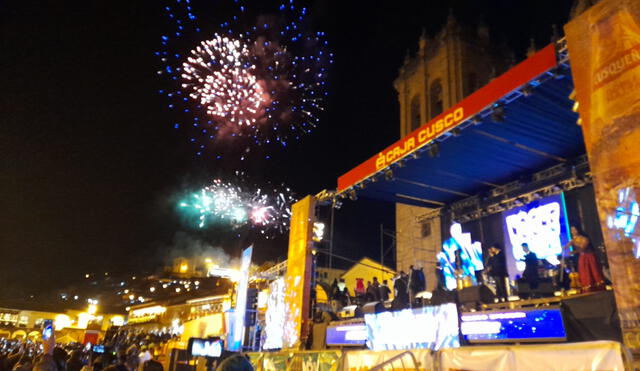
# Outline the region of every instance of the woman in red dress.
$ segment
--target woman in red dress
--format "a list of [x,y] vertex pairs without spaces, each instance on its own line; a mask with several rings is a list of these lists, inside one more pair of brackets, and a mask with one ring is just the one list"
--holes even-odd
[[605,288],[604,276],[602,272],[602,269],[598,261],[593,248],[590,243],[589,239],[574,226],[571,226],[570,230],[571,230],[572,239],[568,245],[574,246],[574,251],[571,253],[579,253],[578,266],[578,272],[583,292],[597,291],[602,290]]

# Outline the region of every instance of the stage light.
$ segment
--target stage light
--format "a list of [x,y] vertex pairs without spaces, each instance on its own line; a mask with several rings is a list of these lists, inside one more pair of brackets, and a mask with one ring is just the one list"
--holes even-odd
[[340,209],[342,205],[342,201],[338,199],[334,199],[333,205],[332,203],[334,209],[338,210]]
[[481,116],[477,115],[472,118],[472,123],[477,126],[478,124],[479,126],[482,122],[482,120]]
[[440,152],[439,145],[438,143],[434,143],[430,145],[428,151],[429,156],[433,158],[439,157]]
[[357,199],[357,194],[355,190],[354,189],[350,189],[352,190],[348,191],[348,196],[351,201],[356,201]]
[[522,94],[526,97],[528,97],[532,95],[533,93],[533,87],[529,84],[525,84],[522,89]]
[[433,296],[432,292],[428,291],[422,291],[415,295],[416,298],[420,298],[430,300]]
[[394,179],[394,175],[392,170],[390,169],[384,172],[384,177],[386,181],[393,181]]
[[491,114],[491,118],[493,122],[498,123],[500,123],[504,122],[505,118],[505,114],[504,105],[501,103],[495,103],[492,107],[493,109]]
[[314,222],[313,227],[313,235],[312,240],[316,242],[321,242],[323,239],[325,227],[324,223],[318,222]]
[[559,66],[552,71],[552,74],[555,79],[561,79],[565,77],[566,76],[566,72],[564,70],[561,66]]
[[461,129],[457,128],[455,128],[450,131],[450,132],[452,135],[456,137],[460,135],[461,131]]
[[415,152],[411,153],[411,157],[414,159],[416,159],[420,158],[420,152],[418,151],[413,151]]
[[96,304],[90,304],[87,309],[87,313],[91,315],[95,315],[97,313],[97,309],[98,309]]

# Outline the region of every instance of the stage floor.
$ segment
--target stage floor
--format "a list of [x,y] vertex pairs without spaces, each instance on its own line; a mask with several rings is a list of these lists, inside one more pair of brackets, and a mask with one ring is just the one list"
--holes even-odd
[[[598,294],[599,292],[580,293],[572,294],[567,294],[567,292],[560,296],[530,299],[525,299],[481,305],[481,310],[510,309],[514,309],[526,307],[537,307],[542,306],[559,305],[563,300],[582,298]],[[608,287],[606,291],[611,291]]]

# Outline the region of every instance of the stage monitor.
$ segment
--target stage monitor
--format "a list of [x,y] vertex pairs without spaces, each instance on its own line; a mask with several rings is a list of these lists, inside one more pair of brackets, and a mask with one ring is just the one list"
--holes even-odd
[[474,312],[462,313],[460,331],[466,341],[470,343],[504,343],[527,342],[548,342],[565,341],[567,337],[561,311],[557,306],[543,309],[527,309],[481,312]]
[[342,323],[338,322],[331,323],[327,328],[326,333],[326,344],[329,346],[364,346],[367,340],[368,336],[367,328],[364,321],[361,320],[356,322],[352,322],[346,321]]
[[452,348],[459,347],[458,313],[456,304],[450,303],[437,306],[433,306],[390,312],[383,312],[375,314],[365,314],[365,321],[368,335],[367,346],[373,350],[391,350],[424,349],[438,350],[444,348]]
[[555,266],[559,264],[558,256],[562,253],[562,247],[568,243],[570,236],[566,210],[563,193],[546,197],[502,213],[503,217],[505,249],[509,274],[511,279],[515,279],[517,275],[521,275],[525,268],[524,257],[525,253],[522,248],[522,243],[527,243],[531,251],[541,260],[545,260],[551,265]]

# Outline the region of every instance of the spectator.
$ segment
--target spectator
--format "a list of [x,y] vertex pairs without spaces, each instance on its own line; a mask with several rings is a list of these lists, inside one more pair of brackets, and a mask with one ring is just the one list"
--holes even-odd
[[141,350],[138,356],[139,359],[138,362],[140,370],[144,369],[143,368],[144,363],[148,361],[152,358],[151,354],[148,349],[147,346],[143,345],[142,344],[141,349]]
[[366,297],[366,302],[370,302],[379,301],[378,294],[379,296],[378,289],[369,281],[367,282]]
[[408,294],[407,285],[408,278],[405,272],[401,271],[394,281],[394,299],[392,303],[392,308],[395,310],[399,310],[404,309],[408,306],[409,302],[409,298]]
[[361,278],[356,278],[356,286],[354,290],[355,296],[358,297],[365,295],[366,291],[365,292],[364,280]]
[[142,367],[142,371],[163,371],[163,367],[162,365],[158,360],[159,353],[154,349],[153,348],[150,352],[150,354],[151,358],[143,363]]
[[388,286],[388,281],[384,279],[382,285],[380,285],[379,290],[379,296],[381,301],[385,301],[389,300],[390,295],[391,291],[389,287]]
[[84,365],[83,361],[82,360],[82,352],[79,350],[75,350],[71,352],[67,365],[67,371],[80,371]]
[[11,371],[31,371],[33,366],[31,357],[27,355],[23,355],[19,360],[14,366]]
[[254,369],[250,362],[244,357],[238,354],[230,356],[226,359],[217,367],[216,371],[254,371]]

